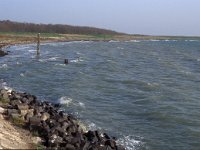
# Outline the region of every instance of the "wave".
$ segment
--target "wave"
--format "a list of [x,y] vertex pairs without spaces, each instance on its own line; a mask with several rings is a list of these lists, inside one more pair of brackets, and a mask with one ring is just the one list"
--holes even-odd
[[185,42],[198,42],[200,40],[185,40]]
[[62,66],[63,67],[67,65],[65,64],[55,64],[55,66]]
[[137,149],[135,148],[139,146],[143,143],[141,141],[134,139],[134,137],[130,135],[129,136],[125,136],[117,140],[116,142],[120,145],[124,146],[126,150],[132,150]]
[[32,53],[36,53],[36,50],[28,50],[28,52]]
[[69,61],[73,63],[82,62],[83,60],[79,58],[72,60]]
[[52,57],[47,60],[53,61],[57,60],[59,57]]
[[140,40],[129,40],[124,42],[135,42],[133,43],[142,42]]
[[152,39],[148,40],[154,42],[159,42],[161,40]]
[[3,68],[8,68],[8,65],[6,64],[2,64],[0,67],[0,69]]
[[115,40],[110,40],[109,42],[112,43],[119,42],[121,41]]
[[62,96],[62,97],[58,99],[60,100],[58,100],[61,105],[63,105],[67,106],[67,107],[71,105],[76,106],[83,108],[85,108],[85,104],[82,102],[81,102],[74,100],[73,99],[66,96]]
[[22,65],[22,63],[20,62],[16,62],[17,65]]
[[125,49],[122,47],[117,47],[117,49]]
[[2,78],[0,81],[0,88],[7,90],[10,94],[11,93],[13,89],[7,85],[7,84]]
[[20,73],[20,76],[23,77],[25,76],[24,73]]
[[62,97],[58,100],[60,104],[65,105],[67,105],[67,107],[71,104],[73,100],[72,99],[65,96]]

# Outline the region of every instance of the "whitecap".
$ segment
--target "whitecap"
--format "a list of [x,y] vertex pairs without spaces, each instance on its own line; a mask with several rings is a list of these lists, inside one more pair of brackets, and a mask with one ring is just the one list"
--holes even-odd
[[16,63],[17,65],[21,65],[23,63],[17,62]]
[[187,41],[194,42],[199,41],[197,40],[189,40]]
[[59,100],[58,100],[60,104],[65,105],[68,107],[69,105],[81,108],[85,109],[85,104],[82,102],[81,102],[74,100],[73,99],[66,96],[61,97]]
[[33,53],[37,52],[35,51],[37,50],[28,50],[28,52]]
[[125,49],[122,47],[117,47],[117,49]]
[[47,60],[53,61],[57,60],[59,57],[52,57]]
[[78,55],[84,55],[82,53],[78,52],[75,53]]
[[102,130],[102,128],[97,126],[95,123],[91,122],[86,122],[87,126],[87,130],[92,130],[93,131],[98,130]]
[[154,42],[159,42],[161,40],[152,39],[148,40]]
[[62,97],[58,100],[60,104],[65,105],[68,107],[72,102],[73,100],[71,98],[64,96]]
[[116,141],[118,144],[124,146],[126,150],[132,150],[136,149],[136,146],[138,146],[142,144],[142,142],[138,140],[135,140],[134,137],[129,135],[130,136],[125,136],[121,138]]
[[83,60],[79,58],[72,60],[69,61],[73,63],[82,62]]
[[55,66],[66,66],[66,64],[55,64]]
[[8,68],[8,65],[6,64],[4,64],[0,66],[0,68]]
[[24,73],[20,73],[20,76],[23,77],[25,76]]
[[124,41],[127,42],[135,42],[133,43],[142,42],[139,40],[130,40],[128,41]]
[[80,107],[85,108],[85,104],[82,102],[80,102],[78,103]]
[[42,62],[47,62],[46,59],[40,59],[37,61]]
[[159,84],[157,83],[149,83],[148,81],[147,85],[153,87],[159,86]]
[[114,42],[121,42],[117,40],[110,40],[109,42],[113,43]]
[[180,72],[187,75],[191,75],[192,73],[193,72],[181,70]]

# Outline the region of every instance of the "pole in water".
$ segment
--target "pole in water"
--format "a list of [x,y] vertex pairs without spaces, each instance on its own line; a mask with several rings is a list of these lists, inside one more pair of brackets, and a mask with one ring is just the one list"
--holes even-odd
[[64,59],[64,64],[68,64],[68,59]]
[[38,33],[37,36],[37,55],[41,54],[40,53],[40,33]]

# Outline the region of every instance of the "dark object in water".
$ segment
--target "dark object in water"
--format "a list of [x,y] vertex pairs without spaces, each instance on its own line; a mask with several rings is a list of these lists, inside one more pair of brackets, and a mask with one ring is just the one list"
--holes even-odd
[[68,64],[68,59],[64,59],[64,64]]
[[7,55],[8,55],[8,52],[7,52],[0,50],[0,57]]

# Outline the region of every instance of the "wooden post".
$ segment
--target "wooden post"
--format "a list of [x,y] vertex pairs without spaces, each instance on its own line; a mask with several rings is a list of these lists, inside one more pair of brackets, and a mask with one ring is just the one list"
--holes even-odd
[[37,55],[41,54],[40,53],[40,33],[38,33],[37,36]]

